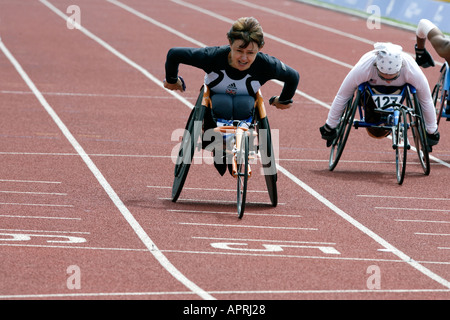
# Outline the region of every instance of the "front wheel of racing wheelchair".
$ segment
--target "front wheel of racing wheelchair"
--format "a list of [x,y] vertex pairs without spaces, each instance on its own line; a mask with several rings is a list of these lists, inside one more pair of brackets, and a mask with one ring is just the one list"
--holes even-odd
[[[250,149],[252,149],[253,137],[254,134],[258,136],[258,143],[257,148],[259,151],[267,188],[272,206],[277,206],[278,199],[276,181],[277,183],[277,172],[270,128],[266,113],[262,96],[259,90],[255,102],[255,123],[251,125],[251,128],[242,135],[240,146],[236,153],[237,203],[238,217],[241,219],[244,213],[247,189],[247,183],[249,175],[248,167]],[[195,105],[188,119],[175,164],[174,176],[174,180],[172,188],[172,201],[176,202],[180,195],[189,171],[196,147],[201,148],[201,141],[198,141],[202,134],[203,121],[205,116],[205,112],[210,112],[211,104],[209,87],[203,85]],[[235,135],[238,130],[236,127],[228,129],[234,130]]]

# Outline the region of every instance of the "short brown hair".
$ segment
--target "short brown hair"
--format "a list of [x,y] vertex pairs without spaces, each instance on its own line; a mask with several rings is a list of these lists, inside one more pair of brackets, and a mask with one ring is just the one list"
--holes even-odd
[[262,48],[264,44],[263,30],[257,19],[250,17],[242,17],[235,21],[227,34],[228,39],[232,43],[236,40],[241,40],[244,42],[241,48],[246,48],[250,42],[255,42],[259,48]]

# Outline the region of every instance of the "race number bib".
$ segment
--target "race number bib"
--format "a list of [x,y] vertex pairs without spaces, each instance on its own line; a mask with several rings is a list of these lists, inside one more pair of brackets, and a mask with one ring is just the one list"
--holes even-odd
[[388,105],[393,104],[401,104],[402,96],[400,95],[373,95],[373,100],[375,103],[377,108],[383,108]]

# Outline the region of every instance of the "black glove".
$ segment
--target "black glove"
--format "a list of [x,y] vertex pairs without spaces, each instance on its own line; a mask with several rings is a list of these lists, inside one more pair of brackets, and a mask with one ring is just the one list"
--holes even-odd
[[435,65],[434,61],[432,57],[428,51],[427,52],[426,48],[422,49],[419,49],[418,50],[417,45],[415,45],[416,61],[418,65],[424,67],[422,68],[434,67]]
[[[292,103],[293,103],[293,100],[292,99],[283,101],[278,100],[279,103],[285,105]],[[277,97],[278,96],[272,96],[269,100],[269,104],[272,105],[274,101]]]
[[328,124],[325,123],[325,125],[319,128],[322,138],[322,139],[326,140],[327,143],[327,147],[330,147],[337,136],[337,130],[329,127]]

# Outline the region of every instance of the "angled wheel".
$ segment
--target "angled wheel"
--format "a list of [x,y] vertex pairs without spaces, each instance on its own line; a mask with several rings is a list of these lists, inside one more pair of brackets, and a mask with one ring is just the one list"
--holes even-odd
[[240,220],[242,218],[245,210],[246,199],[248,178],[249,174],[249,136],[244,133],[241,140],[240,147],[236,154],[237,174],[237,206],[238,216]]
[[399,112],[398,122],[395,128],[395,133],[393,136],[394,143],[394,147],[396,152],[396,170],[397,180],[398,184],[402,184],[404,180],[406,168],[406,163],[408,147],[407,130],[407,124],[406,111],[403,109],[395,112]]
[[332,171],[337,165],[339,161],[343,151],[349,135],[351,129],[353,125],[353,122],[360,98],[360,92],[358,89],[356,96],[354,100],[349,100],[342,116],[339,124],[337,128],[337,135],[336,139],[332,142],[329,161],[329,170]]
[[414,113],[413,114],[409,113],[410,122],[414,143],[415,148],[416,148],[420,163],[425,175],[429,175],[430,173],[429,147],[427,143],[425,123],[424,123],[422,110],[420,106],[419,102],[415,93],[412,93],[413,100],[411,101],[410,94],[407,98],[408,107],[412,108]]
[[447,94],[448,94],[446,90],[444,90],[444,85],[446,73],[447,71],[445,65],[444,65],[441,70],[441,71],[438,82],[436,84],[432,92],[432,97],[434,105],[436,110],[437,123],[439,126],[440,119],[443,113],[447,98]]
[[174,179],[172,189],[172,201],[176,202],[181,192],[188,174],[198,140],[201,134],[204,115],[206,107],[201,104],[203,96],[203,89],[202,89],[197,100],[196,104],[191,113],[187,122],[180,146],[180,147],[175,165],[174,174]]
[[272,206],[276,207],[278,202],[277,185],[277,172],[275,156],[273,148],[271,132],[269,122],[266,116],[259,120],[258,129],[259,152],[260,152],[263,170],[267,188]]

